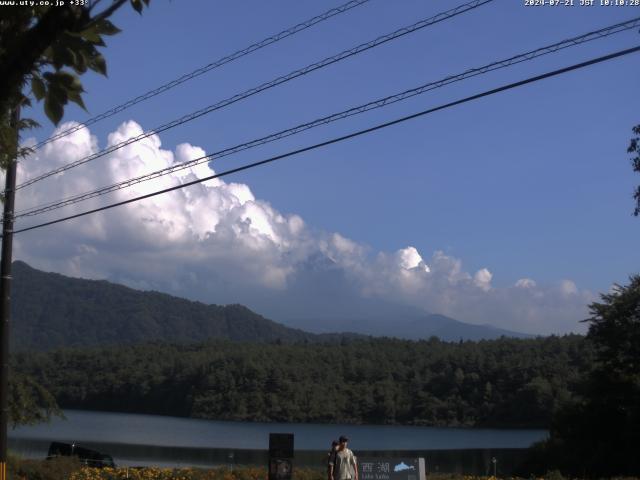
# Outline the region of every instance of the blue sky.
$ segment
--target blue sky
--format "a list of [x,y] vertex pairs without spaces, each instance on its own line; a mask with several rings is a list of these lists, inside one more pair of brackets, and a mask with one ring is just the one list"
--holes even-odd
[[[626,150],[633,125],[639,123],[637,97],[640,55],[636,54],[454,108],[227,179],[249,185],[257,198],[265,199],[276,211],[299,215],[312,230],[335,232],[375,251],[395,251],[411,244],[425,257],[438,250],[463,261],[468,272],[489,268],[495,288],[506,287],[525,277],[550,286],[567,278],[591,292],[605,291],[640,268],[640,220],[632,216],[632,190],[640,180],[632,171]],[[639,7],[525,7],[523,1],[500,0],[364,53],[162,134],[162,147],[171,150],[184,141],[211,152],[398,91],[640,15]],[[64,120],[82,121],[136,95],[339,4],[335,2],[154,0],[141,17],[126,7],[113,20],[124,32],[107,40],[108,79],[90,74],[83,77],[89,114],[71,106]],[[124,121],[135,120],[145,130],[367,40],[460,4],[452,1],[374,1],[185,84],[90,128],[100,143]],[[402,103],[327,126],[215,163],[212,168],[220,170],[326,139],[552,69],[639,44],[639,32],[633,30],[431,92]],[[35,136],[42,139],[54,130],[45,119]]]

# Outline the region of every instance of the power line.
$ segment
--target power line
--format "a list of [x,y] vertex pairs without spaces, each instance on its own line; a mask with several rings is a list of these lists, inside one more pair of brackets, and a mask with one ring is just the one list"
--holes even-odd
[[568,39],[479,67],[471,69],[459,74],[449,76],[437,81],[427,83],[420,86],[327,116],[219,151],[149,173],[86,192],[30,208],[17,213],[14,218],[33,216],[52,211],[125,188],[206,162],[225,157],[252,148],[300,133],[307,130],[352,116],[383,107],[441,87],[479,75],[531,60],[567,48],[629,30],[640,26],[640,17],[636,18]]
[[108,110],[81,123],[63,131],[37,144],[32,148],[37,149],[45,145],[121,112],[137,104],[161,94],[179,85],[210,71],[268,46],[318,24],[335,16],[341,14],[370,1],[371,0],[352,0],[346,3],[307,20],[226,56],[186,74]]
[[17,185],[15,189],[20,189],[40,181],[111,153],[130,144],[188,122],[271,88],[330,65],[416,31],[456,16],[495,0],[474,0],[459,6],[395,31],[332,56],[289,73],[216,103],[208,106],[134,137],[130,138],[96,153],[50,171]]
[[12,233],[20,233],[48,226],[142,200],[197,184],[226,176],[260,166],[293,156],[370,133],[445,109],[528,84],[583,68],[640,51],[640,45],[593,59],[505,85],[416,113],[380,124],[339,137],[249,164],[238,167],[216,174],[126,200],[40,224],[16,230]]

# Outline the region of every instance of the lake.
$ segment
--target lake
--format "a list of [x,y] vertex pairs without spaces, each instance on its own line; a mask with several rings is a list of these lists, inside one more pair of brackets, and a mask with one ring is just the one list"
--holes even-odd
[[92,447],[112,455],[118,465],[207,466],[226,464],[242,464],[265,465],[267,455],[269,432],[294,433],[297,465],[321,466],[323,455],[332,440],[343,434],[350,437],[350,446],[359,456],[425,456],[429,470],[486,473],[486,466],[492,455],[499,459],[500,470],[506,472],[531,444],[547,437],[546,430],[502,429],[475,429],[372,425],[346,425],[228,422],[150,415],[64,410],[66,420],[57,418],[48,424],[20,427],[9,432],[9,446],[12,451],[31,458],[44,458],[51,441],[62,441]]

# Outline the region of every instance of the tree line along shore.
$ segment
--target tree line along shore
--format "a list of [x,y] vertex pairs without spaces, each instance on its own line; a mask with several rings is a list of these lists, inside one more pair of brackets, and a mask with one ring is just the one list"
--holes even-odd
[[580,382],[592,365],[593,349],[589,341],[577,335],[531,339],[508,339],[474,342],[443,342],[436,339],[415,342],[391,339],[343,340],[336,344],[259,344],[216,341],[195,345],[152,344],[84,349],[66,349],[43,353],[33,352],[14,354],[13,361],[15,375],[32,379],[52,394],[60,407],[67,408],[170,415],[218,420],[375,424],[406,424],[436,426],[548,428],[556,408],[577,396]]

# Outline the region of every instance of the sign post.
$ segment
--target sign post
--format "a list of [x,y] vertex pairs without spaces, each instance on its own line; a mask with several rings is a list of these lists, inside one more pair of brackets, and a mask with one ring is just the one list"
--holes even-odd
[[289,433],[270,433],[269,438],[269,457],[268,476],[269,480],[291,480],[292,476],[293,459],[294,455],[294,435]]

